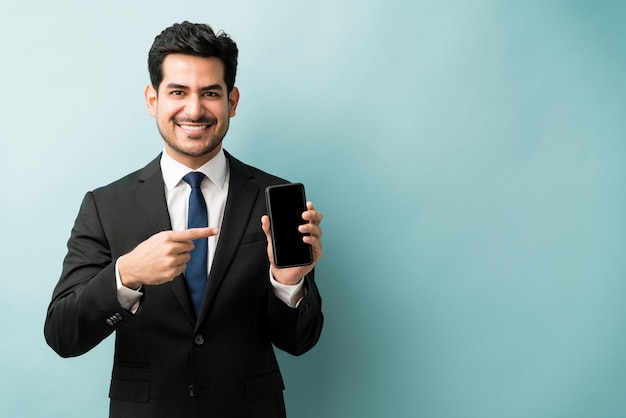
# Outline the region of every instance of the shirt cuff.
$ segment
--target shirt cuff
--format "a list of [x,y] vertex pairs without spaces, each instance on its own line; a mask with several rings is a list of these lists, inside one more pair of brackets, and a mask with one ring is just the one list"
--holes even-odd
[[123,308],[133,313],[136,313],[139,307],[140,301],[143,294],[141,291],[141,286],[139,289],[135,290],[126,287],[122,284],[117,262],[116,260],[115,267],[116,284],[117,292],[117,297],[120,304]]
[[306,289],[304,286],[304,281],[302,278],[296,285],[286,285],[279,282],[275,280],[270,269],[269,278],[270,276],[270,282],[273,287],[274,293],[279,299],[292,308],[296,308],[300,303],[306,294]]

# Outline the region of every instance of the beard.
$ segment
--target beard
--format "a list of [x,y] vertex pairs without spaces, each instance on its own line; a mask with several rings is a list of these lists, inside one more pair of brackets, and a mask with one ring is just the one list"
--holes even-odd
[[[175,151],[183,155],[191,157],[201,157],[209,154],[216,150],[221,144],[229,128],[229,119],[226,119],[226,124],[210,135],[208,144],[204,147],[199,149],[187,149],[179,142],[173,129],[167,129],[163,128],[157,123],[157,127],[161,136],[167,145]],[[217,126],[217,120],[213,118],[202,118],[195,120],[184,118],[172,120],[173,126],[180,124],[204,124],[213,126]],[[194,140],[202,140],[202,136],[187,135],[187,138]]]

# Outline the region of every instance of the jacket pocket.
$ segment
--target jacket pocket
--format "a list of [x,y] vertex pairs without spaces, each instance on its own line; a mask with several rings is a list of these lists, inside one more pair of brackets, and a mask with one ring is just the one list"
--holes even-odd
[[110,388],[109,395],[111,399],[123,401],[148,402],[150,398],[150,364],[137,362],[121,362],[118,367],[114,367]]
[[113,377],[111,381],[109,396],[112,400],[141,402],[148,402],[150,398],[150,381],[144,380],[133,380]]
[[240,245],[244,245],[254,243],[262,242],[266,243],[267,242],[265,234],[262,232],[250,232],[252,233],[247,233],[243,235]]
[[283,380],[280,371],[276,371],[265,375],[253,378],[247,380],[245,387],[246,399],[253,400],[262,398],[273,395],[284,390],[285,388]]

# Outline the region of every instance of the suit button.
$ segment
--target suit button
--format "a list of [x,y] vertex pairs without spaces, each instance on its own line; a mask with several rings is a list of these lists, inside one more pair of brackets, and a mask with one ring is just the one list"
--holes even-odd
[[187,392],[190,397],[193,397],[194,395],[194,390],[193,385],[189,385],[187,389]]
[[105,322],[109,325],[112,326],[114,325],[114,323],[111,318],[107,318]]
[[200,334],[199,334],[194,337],[194,343],[197,345],[202,345],[204,343],[204,339],[202,335]]
[[123,318],[121,314],[119,313],[115,313],[114,318],[115,316],[115,320],[116,318],[118,322],[122,320]]

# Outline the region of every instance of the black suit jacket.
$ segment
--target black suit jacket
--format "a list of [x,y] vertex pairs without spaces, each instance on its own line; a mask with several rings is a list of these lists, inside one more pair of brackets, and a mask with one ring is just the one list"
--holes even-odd
[[171,229],[158,157],[144,168],[109,185],[86,194],[70,237],[61,277],[53,293],[45,324],[45,336],[49,345],[62,357],[77,356],[88,351],[112,333],[116,333],[114,362],[110,390],[110,417],[284,417],[283,392],[284,386],[272,345],[294,355],[300,355],[315,345],[320,336],[323,320],[320,297],[312,274],[305,278],[306,296],[297,309],[290,308],[275,297],[271,288],[265,236],[260,226],[260,218],[265,212],[264,188],[284,181],[245,164],[226,154],[230,168],[230,184],[220,236],[200,313],[196,319],[183,275],[164,285],[144,286],[141,306],[135,315],[123,309],[116,298],[115,260],[155,233]]

